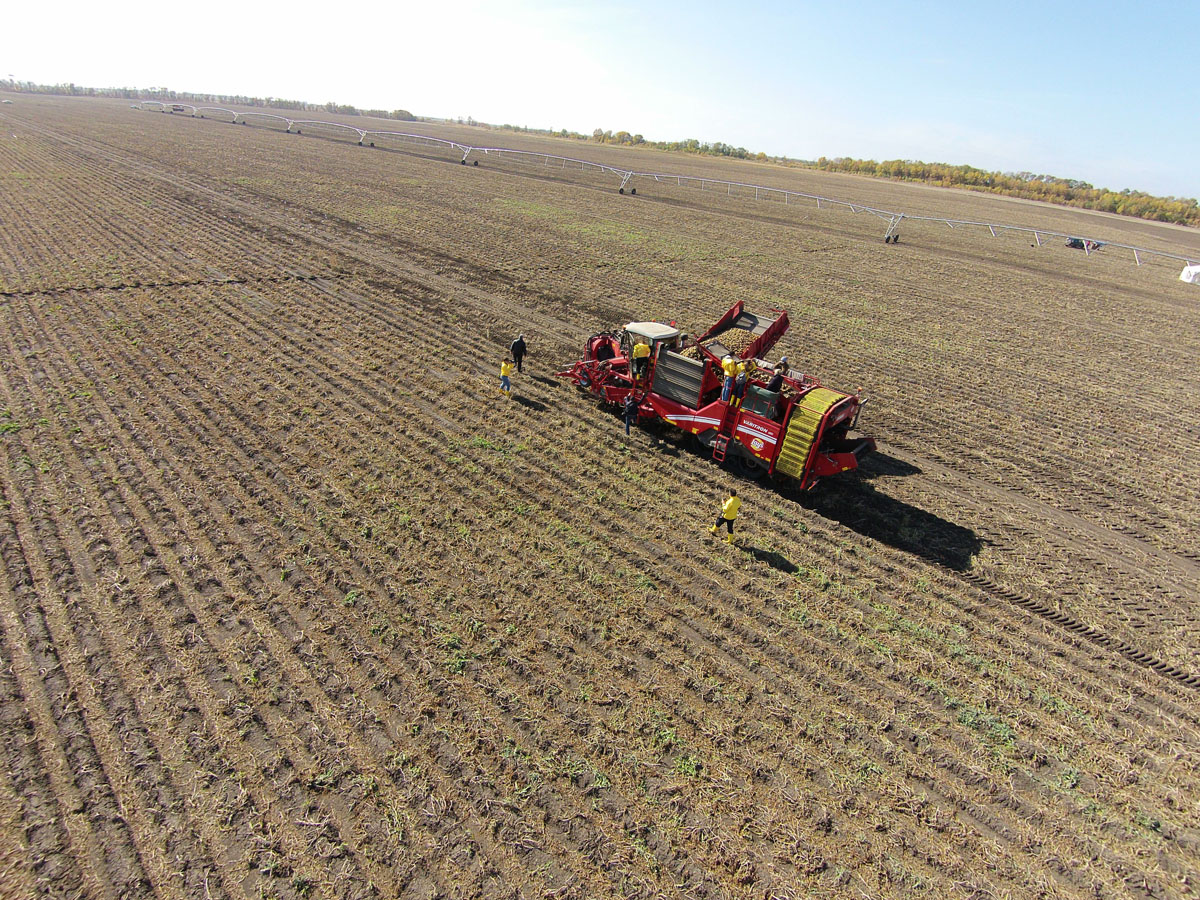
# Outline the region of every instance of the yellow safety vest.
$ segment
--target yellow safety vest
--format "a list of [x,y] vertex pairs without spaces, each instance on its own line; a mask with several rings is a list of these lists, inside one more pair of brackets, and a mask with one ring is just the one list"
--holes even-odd
[[724,519],[732,520],[736,518],[741,504],[741,498],[735,496],[731,496],[725,500],[722,509],[722,515]]

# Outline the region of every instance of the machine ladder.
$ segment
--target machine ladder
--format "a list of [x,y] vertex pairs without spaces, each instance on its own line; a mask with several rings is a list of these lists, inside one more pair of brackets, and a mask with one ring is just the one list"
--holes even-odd
[[718,434],[714,439],[711,446],[712,452],[712,459],[717,462],[724,462],[730,438],[728,435]]
[[726,406],[717,434],[712,443],[712,459],[720,463],[725,460],[729,444],[734,435],[734,427],[740,407],[732,398]]

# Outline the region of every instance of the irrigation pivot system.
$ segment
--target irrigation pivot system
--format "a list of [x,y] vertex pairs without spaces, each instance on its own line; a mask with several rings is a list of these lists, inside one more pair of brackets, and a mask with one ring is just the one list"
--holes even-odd
[[191,117],[228,116],[232,124],[250,124],[251,120],[284,125],[286,132],[302,134],[305,127],[316,132],[354,134],[360,146],[375,147],[375,141],[445,149],[460,155],[460,164],[478,166],[480,156],[503,158],[550,167],[610,174],[619,179],[618,192],[636,194],[635,179],[709,190],[723,190],[730,196],[785,204],[814,203],[817,209],[834,208],[872,215],[887,223],[884,243],[898,243],[903,221],[941,224],[951,228],[987,229],[994,238],[1006,232],[1026,235],[1040,248],[1047,240],[1060,239],[1068,246],[1077,247],[1089,256],[1102,248],[1127,251],[1138,266],[1152,258],[1179,261],[1191,267],[1200,258],[1026,226],[917,215],[882,209],[839,199],[763,185],[665,173],[640,172],[582,159],[501,147],[477,147],[446,139],[404,132],[371,130],[344,123],[321,120],[295,119],[273,113],[252,111],[240,112],[224,108],[146,99],[140,101],[141,107],[168,113],[190,113]]

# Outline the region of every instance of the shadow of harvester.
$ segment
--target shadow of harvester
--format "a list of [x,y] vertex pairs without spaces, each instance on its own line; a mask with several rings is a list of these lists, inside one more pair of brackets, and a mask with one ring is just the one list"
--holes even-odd
[[[915,465],[877,451],[866,456],[857,472],[825,479],[810,491],[798,491],[786,482],[775,486],[776,493],[826,518],[840,523],[863,536],[956,571],[966,571],[971,568],[973,556],[983,548],[983,540],[971,530],[888,495],[877,489],[872,482],[889,477],[905,477],[920,474],[922,470]],[[642,429],[660,437],[656,451],[678,455],[680,451],[712,463],[710,451],[685,438],[670,437],[663,441],[664,430],[651,427]],[[795,570],[794,564],[778,554],[748,546],[743,548],[770,566],[789,573]],[[757,483],[770,489],[772,482],[762,478]]]
[[883,476],[896,477],[906,477],[923,473],[920,468],[910,463],[877,450],[864,457],[858,471],[859,478],[869,480]]
[[546,411],[548,407],[544,403],[518,394],[513,394],[513,401],[524,407],[540,412]]
[[975,532],[879,491],[867,480],[860,478],[833,479],[821,482],[813,491],[791,495],[799,504],[829,519],[837,521],[861,535],[956,571],[966,571],[971,568],[973,556],[982,549],[983,541]]

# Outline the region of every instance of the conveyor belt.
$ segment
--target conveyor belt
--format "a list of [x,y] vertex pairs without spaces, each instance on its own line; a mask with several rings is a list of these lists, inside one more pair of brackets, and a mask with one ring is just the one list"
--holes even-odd
[[792,414],[785,438],[775,465],[776,471],[797,478],[802,476],[822,421],[829,410],[847,395],[824,388],[815,388],[803,396]]

